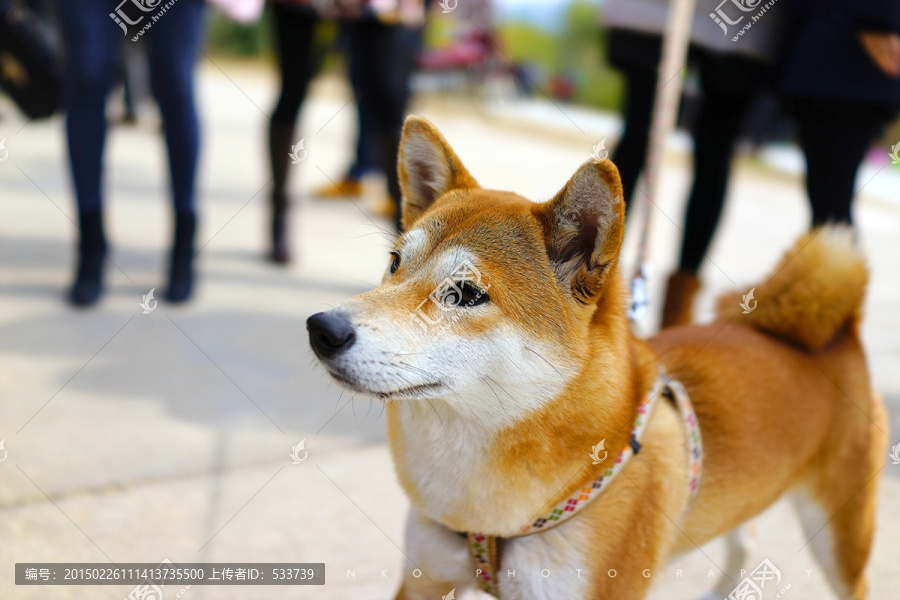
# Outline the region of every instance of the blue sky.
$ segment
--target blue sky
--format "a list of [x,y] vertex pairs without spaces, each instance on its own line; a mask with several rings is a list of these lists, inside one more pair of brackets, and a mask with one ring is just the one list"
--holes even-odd
[[[567,0],[493,0],[496,15],[499,19],[525,21],[540,27],[553,30],[559,28],[566,8],[571,2]],[[587,0],[594,4],[600,4],[600,0]]]

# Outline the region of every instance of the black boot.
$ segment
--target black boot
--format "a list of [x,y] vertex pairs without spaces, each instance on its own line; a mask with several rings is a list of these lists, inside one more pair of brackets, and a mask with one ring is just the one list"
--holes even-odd
[[277,264],[286,264],[290,262],[290,253],[287,240],[287,230],[288,208],[285,198],[278,199],[273,197],[272,202],[271,245],[269,256],[269,260]]
[[69,297],[71,304],[78,306],[88,306],[94,304],[99,298],[102,291],[102,279],[104,262],[107,248],[102,225],[102,212],[97,209],[87,211],[79,211],[79,262],[75,281],[70,290]]
[[174,240],[170,262],[169,284],[164,297],[170,302],[176,303],[185,302],[190,298],[193,288],[194,273],[193,269],[194,249],[194,238],[196,227],[196,216],[192,213],[176,213]]
[[273,185],[270,207],[271,211],[270,248],[268,255],[269,260],[278,264],[287,264],[290,260],[290,253],[287,232],[288,209],[289,205],[286,191],[287,179],[293,133],[293,123],[282,123],[272,120],[269,131],[269,150],[270,162]]

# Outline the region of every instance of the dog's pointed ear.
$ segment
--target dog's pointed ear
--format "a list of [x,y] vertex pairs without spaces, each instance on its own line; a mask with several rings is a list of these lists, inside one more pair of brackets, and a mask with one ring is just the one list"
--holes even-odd
[[592,161],[584,163],[552,201],[535,206],[534,213],[542,226],[549,260],[561,284],[570,290],[577,301],[588,305],[598,297],[609,274],[615,270],[624,234],[624,205],[621,182],[617,169],[610,160]]
[[433,203],[437,199],[448,191],[455,189],[477,188],[478,184],[465,168],[457,156],[435,126],[425,119],[415,116],[409,116],[405,121],[398,155],[398,170],[400,186],[403,198],[402,207],[403,230],[408,230]]

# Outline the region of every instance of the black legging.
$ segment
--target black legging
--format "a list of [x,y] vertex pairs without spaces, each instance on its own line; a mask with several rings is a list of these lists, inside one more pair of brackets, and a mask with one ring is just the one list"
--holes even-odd
[[806,186],[812,210],[812,225],[816,226],[831,222],[852,223],[851,204],[857,171],[866,153],[893,117],[894,111],[887,107],[845,101],[804,99],[794,101],[795,113],[799,128],[799,141],[806,157],[807,169]]
[[[409,81],[413,68],[417,32],[405,27],[389,25],[376,21],[360,21],[348,23],[352,77],[357,101],[373,117],[368,121],[376,126],[376,141],[383,150],[383,165],[379,165],[387,175],[389,193],[398,205],[396,225],[399,231],[399,210],[400,194],[396,168],[396,162],[403,121],[409,96]],[[273,12],[282,86],[278,102],[271,118],[270,141],[279,138],[278,132],[291,132],[307,92],[309,83],[320,67],[321,58],[314,56],[313,35],[319,19],[310,12],[274,3]],[[285,140],[279,140],[270,147],[275,195],[283,195],[286,184],[289,147],[281,148]]]
[[693,179],[692,188],[685,211],[684,230],[679,266],[680,270],[694,273],[698,271],[716,230],[722,211],[731,168],[733,151],[743,118],[758,94],[753,92],[740,94],[741,89],[722,91],[728,82],[722,80],[723,71],[732,66],[752,79],[748,83],[760,85],[763,80],[754,63],[742,65],[743,59],[720,59],[723,64],[711,64],[720,62],[702,53],[699,58],[704,99],[693,135],[695,142]]
[[281,83],[279,98],[271,117],[269,137],[270,160],[273,182],[273,196],[278,204],[285,204],[290,147],[297,142],[294,138],[294,125],[306,96],[309,84],[319,68],[322,59],[314,54],[314,33],[319,19],[310,12],[295,10],[281,3],[272,3],[272,19]]
[[376,21],[359,21],[348,23],[350,68],[356,90],[360,119],[360,135],[364,134],[374,141],[377,149],[373,156],[374,160],[381,159],[381,164],[374,166],[386,174],[389,194],[396,204],[396,227],[400,230],[400,207],[401,195],[396,165],[404,117],[410,95],[409,83],[415,64],[415,53],[420,45],[421,30],[395,26],[388,26]]
[[[766,81],[766,69],[758,62],[734,55],[716,54],[692,46],[690,59],[699,65],[704,99],[694,133],[695,138],[693,185],[685,211],[685,220],[679,268],[683,271],[697,273],[710,244],[720,217],[729,176],[734,145],[744,115]],[[659,38],[630,32],[617,32],[611,39],[611,54],[614,64],[622,70],[626,79],[625,130],[612,158],[620,171],[627,209],[635,192],[638,178],[646,160],[650,126],[657,81],[656,67],[659,55]]]

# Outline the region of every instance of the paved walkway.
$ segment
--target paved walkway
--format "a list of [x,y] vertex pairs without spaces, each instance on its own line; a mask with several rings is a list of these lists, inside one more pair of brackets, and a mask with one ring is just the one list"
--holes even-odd
[[[261,262],[267,180],[262,133],[274,86],[267,72],[239,66],[206,64],[199,80],[204,119],[200,288],[195,303],[178,309],[161,302],[151,314],[141,314],[140,299],[153,287],[160,298],[169,226],[163,146],[154,126],[114,129],[108,144],[108,220],[113,250],[107,295],[97,309],[76,312],[65,305],[62,294],[72,271],[73,215],[60,121],[24,124],[4,106],[0,132],[10,155],[0,166],[0,430],[8,455],[0,467],[0,597],[7,599],[119,599],[131,588],[15,587],[12,574],[16,561],[219,561],[326,562],[328,584],[322,588],[193,587],[182,596],[188,600],[298,598],[369,600],[392,598],[401,576],[405,500],[394,475],[386,445],[381,405],[347,400],[314,364],[306,342],[305,317],[378,284],[387,256],[386,222],[371,216],[366,206],[304,198],[293,218],[298,262],[284,270]],[[472,106],[469,100],[425,102],[417,110],[437,122],[482,185],[515,190],[536,199],[548,199],[585,158],[604,131],[555,136]],[[703,276],[708,283],[701,310],[708,317],[714,293],[756,281],[804,228],[809,214],[798,181],[743,162],[736,172],[728,209]],[[874,379],[891,406],[893,431],[900,431],[900,203],[863,189],[857,205],[861,232],[873,264],[864,335]],[[350,155],[354,112],[340,90],[319,86],[304,116],[302,132],[309,155],[294,171],[293,186],[298,195],[339,176]],[[771,559],[792,585],[787,598],[795,600],[830,598],[792,514],[781,502],[758,520],[760,543],[753,560]],[[875,552],[870,569],[874,600],[895,599],[900,588],[900,466],[885,467]],[[668,157],[653,249],[653,297],[658,299],[663,276],[674,263],[681,199],[688,184],[685,158],[676,153]],[[721,544],[715,543],[666,567],[651,597],[658,600],[694,598],[711,586],[722,562]],[[292,465],[290,448],[305,439],[307,461]],[[634,237],[629,237],[627,257],[633,256]],[[884,170],[876,178],[897,176]]]

